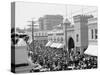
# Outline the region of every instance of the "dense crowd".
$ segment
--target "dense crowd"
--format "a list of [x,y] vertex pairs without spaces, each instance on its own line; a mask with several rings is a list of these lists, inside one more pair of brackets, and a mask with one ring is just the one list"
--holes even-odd
[[[76,53],[78,55],[73,56],[71,55],[69,56],[68,52],[62,48],[57,49],[57,48],[46,47],[46,45],[45,47],[46,41],[45,43],[41,42],[40,44],[40,41],[34,41],[34,49],[30,51],[34,52],[33,53],[28,55],[32,57],[32,61],[33,63],[37,63],[42,67],[37,70],[36,71],[56,71],[65,70],[69,70],[76,69],[74,70],[81,69],[86,69],[97,68],[97,57],[95,56],[85,55],[87,54],[80,55]],[[33,44],[31,42],[31,48]],[[33,67],[33,71],[35,71],[35,69]],[[41,70],[41,69],[45,69],[46,70]]]
[[[16,34],[16,35],[12,33],[12,35],[11,35],[13,43],[17,43],[15,42],[19,40],[15,40],[14,37],[21,37],[19,38],[25,37],[24,40],[26,41],[28,48],[27,48],[29,52],[28,54],[29,57],[31,57],[32,63],[37,66],[33,67],[34,68],[30,70],[30,72],[34,71],[32,72],[39,71],[37,72],[42,71],[56,71],[67,70],[71,70],[75,69],[73,70],[82,69],[88,69],[97,68],[97,56],[93,56],[87,55],[85,54],[81,55],[77,52],[74,56],[73,52],[69,53],[68,54],[67,50],[65,50],[62,48],[55,48],[47,47],[45,46],[47,42],[46,40],[42,41],[35,41],[30,44],[27,42],[29,38],[30,37],[25,36],[27,35],[23,36],[19,35]],[[31,50],[32,53],[30,53]]]

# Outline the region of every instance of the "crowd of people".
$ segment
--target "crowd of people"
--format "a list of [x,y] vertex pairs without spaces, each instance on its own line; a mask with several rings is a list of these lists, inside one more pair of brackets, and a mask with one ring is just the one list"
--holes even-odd
[[[75,69],[73,70],[82,69],[88,69],[97,68],[97,56],[86,55],[86,54],[81,55],[77,52],[76,51],[75,56],[73,52],[69,53],[63,48],[55,48],[47,47],[45,46],[47,42],[46,40],[40,40],[42,41],[38,40],[40,41],[37,40],[36,42],[36,40],[30,44],[28,42],[29,36],[28,38],[25,34],[25,36],[21,36],[20,34],[20,36],[16,34],[16,35],[12,33],[11,38],[12,36],[12,40],[16,45],[16,41],[19,41],[14,39],[15,36],[18,37],[22,38],[25,37],[24,40],[26,41],[28,48],[27,47],[28,51],[31,51],[32,53],[29,52],[28,55],[30,57],[31,57],[32,62],[35,66],[36,63],[37,66],[31,70],[30,71],[30,72],[41,71],[56,71],[67,70],[71,70]],[[36,67],[40,67],[38,68],[36,70]],[[74,50],[75,49],[71,50],[74,51]],[[13,33],[13,30],[12,31]]]
[[[32,59],[32,63],[37,63],[43,68],[38,69],[38,71],[56,71],[67,70],[71,70],[76,69],[74,70],[81,69],[86,69],[97,68],[97,57],[95,56],[85,55],[87,54],[80,55],[78,54],[74,56],[73,54],[73,56],[68,53],[67,50],[62,49],[64,48],[58,48],[60,49],[56,48],[47,47],[45,46],[46,42],[44,43],[40,41],[33,41],[35,42],[30,44],[32,45],[31,46],[32,48],[34,43],[34,48],[34,49],[30,51],[34,52],[30,55],[29,53],[29,58],[31,55]],[[35,69],[33,69],[33,72],[35,72]],[[41,69],[45,69],[46,70],[41,70]]]

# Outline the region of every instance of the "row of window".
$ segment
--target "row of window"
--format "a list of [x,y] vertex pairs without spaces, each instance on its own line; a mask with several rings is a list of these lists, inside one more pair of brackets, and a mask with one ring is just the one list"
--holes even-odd
[[[34,36],[47,36],[47,33],[34,33]],[[64,35],[64,33],[57,33],[59,34],[55,34],[58,35]],[[48,34],[48,36],[52,36],[54,34]]]
[[55,35],[64,35],[64,33],[58,33]]
[[[97,33],[98,32],[97,29],[91,29],[91,39],[97,39],[98,38]],[[77,33],[76,38],[77,43],[79,40],[79,35]]]
[[34,36],[47,36],[47,33],[34,33]]
[[48,36],[52,36],[54,34],[48,34]]
[[49,42],[50,41],[62,42],[64,41],[63,37],[59,38],[60,37],[56,38],[49,38]]
[[[64,33],[56,33],[56,35],[64,35]],[[48,34],[48,36],[52,36],[54,34]]]

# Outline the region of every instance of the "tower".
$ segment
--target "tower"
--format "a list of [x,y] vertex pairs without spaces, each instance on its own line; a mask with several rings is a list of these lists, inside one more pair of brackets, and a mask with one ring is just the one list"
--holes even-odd
[[76,51],[79,51],[81,55],[84,51],[84,49],[85,51],[88,46],[88,24],[87,26],[88,22],[88,18],[91,16],[83,15],[77,15],[72,18],[74,18],[75,28],[74,26],[75,34],[75,43]]
[[64,22],[63,28],[64,32],[64,37],[65,43],[64,41],[65,47],[65,49],[68,49],[67,45],[68,47],[67,42],[67,27],[71,25],[69,24],[71,24],[67,18],[66,18]]

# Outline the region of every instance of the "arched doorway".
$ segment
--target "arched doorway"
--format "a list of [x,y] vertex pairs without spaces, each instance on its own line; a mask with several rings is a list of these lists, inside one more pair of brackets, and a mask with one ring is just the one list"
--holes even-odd
[[68,50],[70,54],[71,52],[71,50],[75,47],[73,38],[71,36],[68,41]]

